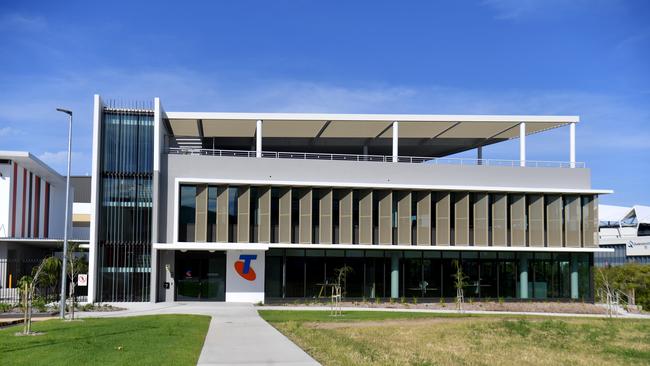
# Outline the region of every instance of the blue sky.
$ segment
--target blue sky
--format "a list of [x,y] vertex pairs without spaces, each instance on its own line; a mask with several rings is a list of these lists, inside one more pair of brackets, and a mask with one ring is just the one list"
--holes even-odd
[[[592,169],[594,188],[614,189],[616,194],[602,197],[600,202],[625,205],[650,203],[650,1],[589,0],[384,1],[274,1],[198,2],[101,2],[1,2],[0,16],[0,150],[29,150],[62,172],[65,166],[66,118],[53,110],[60,105],[75,110],[73,174],[85,174],[90,171],[92,94],[124,100],[147,100],[159,95],[167,110],[338,112],[345,113],[579,114],[582,118],[577,130],[577,159]],[[568,127],[528,138],[529,160],[568,160]],[[518,158],[517,140],[485,148],[485,158]]]

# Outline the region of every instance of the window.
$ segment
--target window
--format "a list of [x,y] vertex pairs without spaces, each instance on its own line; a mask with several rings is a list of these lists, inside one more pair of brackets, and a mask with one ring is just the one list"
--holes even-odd
[[180,185],[180,195],[179,218],[178,231],[179,235],[178,240],[180,242],[191,242],[195,241],[196,199],[196,186],[184,185]]

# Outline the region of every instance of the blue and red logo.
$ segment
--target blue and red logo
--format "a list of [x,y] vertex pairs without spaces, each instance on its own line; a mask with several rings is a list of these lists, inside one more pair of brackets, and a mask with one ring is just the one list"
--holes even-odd
[[256,260],[258,255],[248,254],[243,254],[239,256],[239,260],[234,263],[234,267],[237,273],[243,278],[249,281],[254,281],[256,278],[256,274],[254,270],[251,265],[251,261]]

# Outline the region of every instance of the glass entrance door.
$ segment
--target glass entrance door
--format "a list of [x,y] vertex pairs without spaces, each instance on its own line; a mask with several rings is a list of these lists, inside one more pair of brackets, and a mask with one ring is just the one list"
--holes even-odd
[[225,301],[226,271],[226,256],[224,252],[189,251],[187,252],[177,252],[175,262],[176,280],[176,301]]

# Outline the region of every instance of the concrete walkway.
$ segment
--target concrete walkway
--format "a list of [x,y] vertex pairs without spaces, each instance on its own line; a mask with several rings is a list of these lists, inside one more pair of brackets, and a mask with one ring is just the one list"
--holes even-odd
[[255,307],[250,304],[220,303],[116,303],[115,306],[128,308],[127,310],[114,312],[99,312],[77,313],[82,317],[113,317],[164,314],[193,314],[208,315],[212,318],[197,365],[319,365],[316,361],[260,317]]

